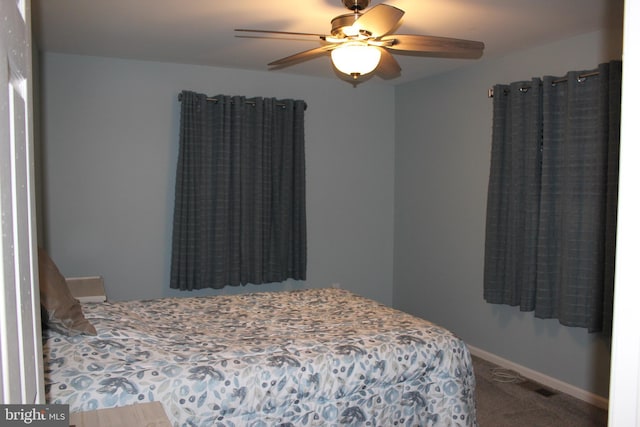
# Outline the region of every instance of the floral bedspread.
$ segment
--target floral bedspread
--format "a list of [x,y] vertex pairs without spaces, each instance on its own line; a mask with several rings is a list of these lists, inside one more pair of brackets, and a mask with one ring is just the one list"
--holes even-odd
[[43,332],[45,376],[48,403],[69,404],[71,412],[99,409],[159,400],[175,426],[328,426],[337,425],[372,426],[476,426],[475,381],[470,354],[462,341],[449,331],[428,322],[341,289],[330,288],[279,292],[265,292],[228,296],[173,298],[82,305],[84,313],[97,329],[98,336],[65,336],[49,330]]

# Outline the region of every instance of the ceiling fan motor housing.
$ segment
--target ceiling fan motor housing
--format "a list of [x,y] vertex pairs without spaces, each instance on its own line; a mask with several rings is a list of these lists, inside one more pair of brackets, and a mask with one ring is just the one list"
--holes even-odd
[[336,37],[342,38],[346,36],[343,30],[346,27],[351,27],[355,21],[357,15],[351,14],[346,14],[335,17],[331,22],[332,26],[331,34]]
[[369,5],[370,1],[368,0],[342,0],[343,3],[346,8],[353,11],[359,11],[363,10]]

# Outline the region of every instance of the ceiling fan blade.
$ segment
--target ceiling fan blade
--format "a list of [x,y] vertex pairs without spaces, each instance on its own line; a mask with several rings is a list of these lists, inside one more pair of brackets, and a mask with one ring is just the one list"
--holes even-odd
[[484,43],[476,41],[442,37],[419,35],[399,35],[393,34],[381,38],[381,41],[392,41],[391,45],[386,46],[387,48],[402,52],[421,54],[426,54],[434,56],[473,58],[477,58],[482,55],[484,47]]
[[310,36],[318,37],[322,38],[326,36],[322,34],[307,33],[301,32],[278,31],[272,30],[247,29],[234,29],[234,31],[240,32],[261,33],[265,33],[278,34],[287,35]]
[[373,37],[379,37],[388,33],[394,29],[404,14],[404,11],[393,6],[382,4],[378,4],[363,14],[354,22],[353,26],[371,33]]
[[401,68],[396,60],[393,55],[383,48],[378,48],[381,52],[381,58],[379,63],[376,69],[376,74],[384,79],[391,79],[399,76],[401,72]]
[[279,59],[269,63],[268,65],[271,67],[280,68],[284,67],[307,60],[314,58],[323,54],[337,47],[337,45],[333,44],[328,44],[323,46],[316,48],[304,51]]

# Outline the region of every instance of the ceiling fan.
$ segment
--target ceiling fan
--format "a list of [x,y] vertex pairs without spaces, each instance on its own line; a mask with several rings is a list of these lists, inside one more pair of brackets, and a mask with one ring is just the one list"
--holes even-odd
[[399,64],[390,52],[407,55],[454,58],[478,58],[483,54],[484,42],[423,35],[389,34],[398,27],[404,11],[396,7],[384,4],[379,4],[364,12],[371,0],[342,0],[343,5],[352,12],[332,18],[330,35],[297,32],[251,29],[235,29],[239,32],[266,33],[282,35],[319,37],[322,46],[307,50],[279,59],[268,64],[271,68],[281,68],[320,56],[330,52],[334,66],[351,81],[373,72],[386,80],[399,76],[401,69]]

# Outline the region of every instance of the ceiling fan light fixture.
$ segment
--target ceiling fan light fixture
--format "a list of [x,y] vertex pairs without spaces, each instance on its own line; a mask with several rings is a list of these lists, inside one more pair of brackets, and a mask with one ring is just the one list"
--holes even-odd
[[254,32],[293,36],[317,36],[321,42],[321,46],[299,52],[269,63],[268,67],[281,68],[324,55],[330,51],[334,68],[355,80],[364,75],[369,74],[377,70],[378,76],[384,79],[391,79],[400,75],[401,68],[392,54],[395,51],[409,55],[460,58],[477,58],[481,56],[484,48],[484,43],[476,41],[424,35],[402,34],[391,34],[399,25],[405,12],[397,7],[381,3],[364,12],[371,0],[342,0],[344,5],[351,13],[339,15],[331,20],[331,34],[318,34],[283,31],[242,29],[236,31]]
[[331,51],[332,62],[337,69],[344,74],[351,75],[354,79],[374,71],[378,65],[381,57],[381,52],[376,47],[370,46],[362,42],[349,42],[341,45]]

